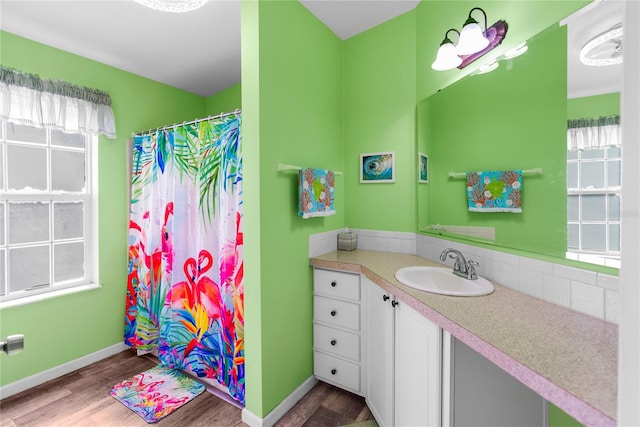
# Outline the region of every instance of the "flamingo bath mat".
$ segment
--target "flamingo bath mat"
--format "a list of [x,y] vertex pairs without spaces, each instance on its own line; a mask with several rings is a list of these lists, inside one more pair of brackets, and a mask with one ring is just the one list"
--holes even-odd
[[149,423],[154,423],[165,417],[200,394],[205,391],[205,386],[179,371],[160,364],[152,368],[114,385],[110,394]]

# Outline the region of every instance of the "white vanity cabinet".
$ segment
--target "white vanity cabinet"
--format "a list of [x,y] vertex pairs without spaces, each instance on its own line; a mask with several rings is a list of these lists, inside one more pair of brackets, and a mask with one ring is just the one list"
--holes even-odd
[[366,278],[362,276],[362,286],[366,296],[365,314],[366,322],[365,346],[367,357],[366,374],[367,384],[366,397],[367,403],[375,418],[381,426],[409,427],[414,426],[439,426],[441,422],[441,329],[426,318]]
[[394,425],[399,427],[412,426],[440,426],[441,390],[441,328],[404,303],[395,306],[395,374],[394,389],[395,393],[394,406]]
[[365,313],[367,328],[365,336],[367,359],[366,373],[367,381],[366,400],[369,408],[381,427],[393,426],[394,374],[393,364],[394,354],[394,308],[391,303],[391,295],[365,277],[362,277],[363,290],[366,294],[366,304]]
[[362,339],[362,321],[360,275],[316,268],[314,272],[314,326],[313,330],[314,352],[314,375],[319,379],[359,395],[363,395],[364,390],[362,366],[363,362]]
[[381,427],[439,426],[441,413],[441,329],[426,318],[365,277],[357,274],[314,268],[314,374],[318,379],[365,397],[371,411]]

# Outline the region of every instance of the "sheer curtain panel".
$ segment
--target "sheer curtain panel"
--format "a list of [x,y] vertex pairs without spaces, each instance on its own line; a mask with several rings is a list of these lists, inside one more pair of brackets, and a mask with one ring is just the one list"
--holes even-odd
[[568,150],[582,150],[596,148],[603,148],[621,145],[621,139],[620,116],[603,116],[596,118],[585,118],[568,120],[567,135]]
[[107,93],[94,89],[78,86],[64,81],[41,79],[39,76],[0,66],[0,119],[10,123],[57,130],[68,133],[102,134],[109,138],[116,138],[115,122],[111,106],[111,99]]

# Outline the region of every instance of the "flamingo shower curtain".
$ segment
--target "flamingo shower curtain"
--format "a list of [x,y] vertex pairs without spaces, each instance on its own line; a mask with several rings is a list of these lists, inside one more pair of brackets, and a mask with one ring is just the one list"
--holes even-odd
[[142,352],[157,351],[160,362],[198,376],[214,379],[237,401],[244,404],[244,317],[242,206],[242,162],[240,146],[240,114],[230,114],[222,117],[174,127],[135,137],[132,159],[131,202],[129,230],[128,279],[126,307],[125,343]]

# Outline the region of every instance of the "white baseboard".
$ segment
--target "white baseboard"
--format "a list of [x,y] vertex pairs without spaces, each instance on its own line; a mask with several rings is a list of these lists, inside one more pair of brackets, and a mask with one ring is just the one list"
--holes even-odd
[[242,411],[242,421],[252,427],[271,427],[291,409],[303,397],[317,384],[318,380],[312,375],[287,397],[275,408],[263,418],[258,417],[245,408]]
[[131,348],[123,343],[119,343],[71,361],[9,384],[0,387],[0,399],[4,399],[11,396],[59,377],[121,352]]

